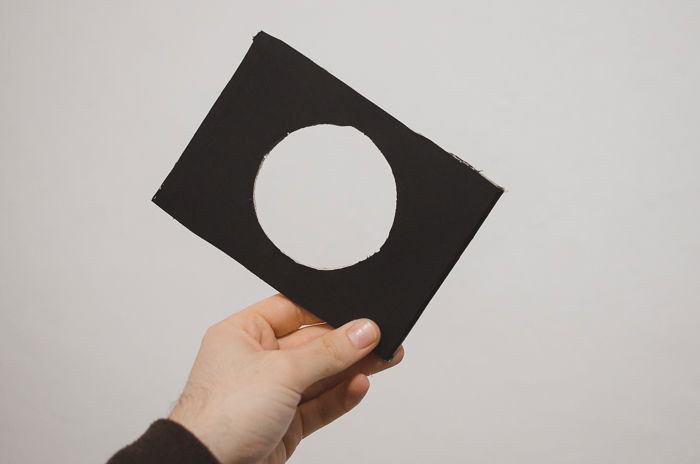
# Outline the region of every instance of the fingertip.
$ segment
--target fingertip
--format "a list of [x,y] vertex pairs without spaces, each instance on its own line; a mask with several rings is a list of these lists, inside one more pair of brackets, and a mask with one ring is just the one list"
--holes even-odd
[[358,319],[350,323],[346,331],[348,337],[355,348],[362,349],[366,348],[379,342],[381,334],[380,328],[372,319],[362,318],[363,319]]
[[367,375],[359,373],[350,380],[348,384],[348,393],[359,401],[359,400],[363,398],[368,391],[370,387],[370,381]]
[[403,360],[405,353],[405,351],[403,345],[401,345],[394,354],[392,358],[389,360],[390,364],[394,365],[398,364]]

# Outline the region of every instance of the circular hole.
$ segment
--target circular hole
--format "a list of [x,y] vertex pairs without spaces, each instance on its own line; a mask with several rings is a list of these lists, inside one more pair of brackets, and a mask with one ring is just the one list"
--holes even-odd
[[258,220],[267,237],[285,254],[298,263],[321,270],[339,269],[362,261],[378,251],[385,242],[393,223],[396,206],[396,186],[390,166],[382,154],[369,138],[354,128],[329,125],[318,125],[304,128],[289,134],[263,159],[255,182],[254,203]]

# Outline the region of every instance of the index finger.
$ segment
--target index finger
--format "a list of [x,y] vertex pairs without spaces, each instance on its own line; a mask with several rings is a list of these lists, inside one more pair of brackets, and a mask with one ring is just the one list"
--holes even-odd
[[238,313],[234,314],[231,318],[249,318],[262,317],[265,321],[273,330],[277,338],[282,337],[298,330],[301,326],[323,322],[320,318],[298,305],[288,298],[280,294],[276,294],[252,305]]

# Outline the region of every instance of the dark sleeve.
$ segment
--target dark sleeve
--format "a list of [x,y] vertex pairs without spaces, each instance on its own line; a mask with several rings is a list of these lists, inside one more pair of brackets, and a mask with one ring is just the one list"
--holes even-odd
[[106,464],[160,464],[164,463],[173,464],[220,464],[219,462],[205,445],[190,432],[178,423],[167,419],[159,419],[149,426],[146,432],[134,442],[120,450]]

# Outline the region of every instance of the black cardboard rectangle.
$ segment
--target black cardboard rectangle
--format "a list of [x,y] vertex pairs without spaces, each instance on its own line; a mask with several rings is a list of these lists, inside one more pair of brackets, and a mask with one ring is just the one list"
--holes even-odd
[[[153,199],[156,204],[192,231],[229,255],[280,292],[336,327],[358,317],[370,317],[381,327],[382,338],[374,353],[386,359],[390,359],[471,240],[503,192],[502,188],[492,183],[466,163],[410,129],[294,49],[264,32],[259,32],[242,62]],[[291,131],[318,124],[330,124],[355,127],[372,140],[390,164],[397,185],[397,204],[394,223],[382,250],[367,259],[348,267],[334,270],[318,270],[297,263],[282,253],[267,237],[258,223],[252,200],[255,178],[264,156]]]

